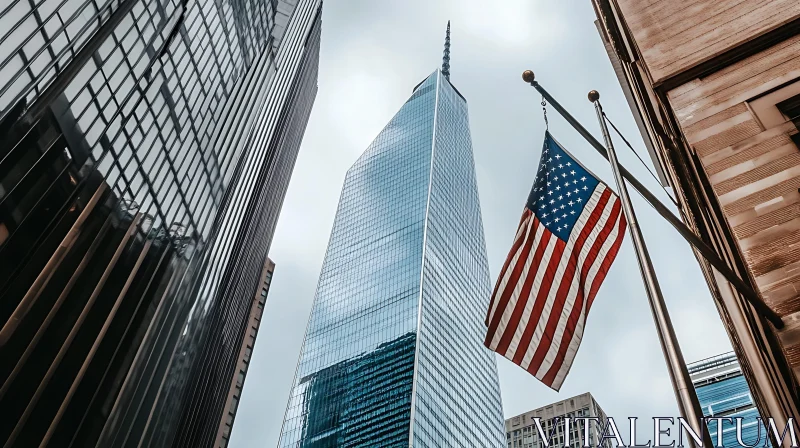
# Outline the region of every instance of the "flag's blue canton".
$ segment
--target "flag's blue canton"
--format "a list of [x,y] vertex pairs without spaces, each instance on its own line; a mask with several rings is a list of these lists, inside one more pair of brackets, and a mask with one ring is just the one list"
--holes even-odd
[[577,220],[598,184],[598,180],[579,164],[547,133],[535,182],[527,203],[527,207],[534,212],[539,221],[560,239],[567,240]]

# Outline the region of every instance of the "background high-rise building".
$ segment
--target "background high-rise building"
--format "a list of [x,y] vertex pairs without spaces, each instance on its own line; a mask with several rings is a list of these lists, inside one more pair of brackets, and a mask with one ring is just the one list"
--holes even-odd
[[[539,417],[542,428],[549,437],[552,433],[549,446],[553,448],[579,448],[583,446],[584,438],[583,422],[575,418],[599,418],[601,423],[592,423],[589,427],[589,445],[593,447],[611,448],[611,441],[607,439],[600,443],[603,429],[601,425],[605,425],[607,416],[603,411],[590,393],[584,393],[528,412],[505,420],[506,444],[507,448],[537,448],[543,446],[534,420]],[[569,417],[572,421],[569,436],[569,445],[565,444],[564,417]],[[558,421],[553,419],[560,417]]]
[[214,442],[237,362],[274,228],[316,93],[321,0],[8,0],[0,8],[0,410],[0,446],[114,447],[121,446],[209,446]]
[[[706,417],[742,418],[742,440],[747,446],[764,445],[768,436],[764,425],[759,430],[759,414],[753,402],[752,396],[736,356],[731,352],[698,361],[687,366],[703,412]],[[723,434],[721,447],[741,447],[737,440],[736,425],[735,420],[731,423],[723,422]],[[717,422],[712,420],[708,424],[709,431],[713,444],[717,447]]]
[[739,274],[785,322],[785,328],[778,330],[700,256],[699,260],[745,377],[761,414],[777,418],[782,428],[788,418],[800,415],[800,233],[796,214],[800,205],[800,101],[800,3],[795,0],[766,0],[762,2],[743,2],[736,0],[678,0],[658,4],[631,0],[592,0],[598,18],[597,27],[661,178],[674,192],[683,220]]
[[282,430],[279,447],[379,446],[384,447],[504,447],[501,402],[494,355],[481,344],[486,330],[483,320],[491,291],[468,120],[467,102],[439,69],[425,79],[347,173],[322,270]]

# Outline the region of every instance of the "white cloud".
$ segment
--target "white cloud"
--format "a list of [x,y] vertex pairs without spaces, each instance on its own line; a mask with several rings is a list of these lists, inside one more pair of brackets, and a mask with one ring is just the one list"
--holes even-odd
[[607,372],[605,376],[610,379],[614,394],[617,400],[634,402],[642,400],[646,400],[657,409],[674,407],[674,397],[664,359],[653,326],[646,322],[633,322],[625,331],[608,341],[608,350],[603,367]]
[[[349,155],[357,157],[380,131],[396,111],[387,99],[399,96],[392,79],[374,71],[358,71],[348,73],[347,79],[335,83],[325,101],[321,106],[325,108],[325,115],[328,120],[327,125],[331,132],[342,134],[340,144]],[[402,104],[401,100],[394,104]],[[366,115],[365,111],[371,112]]]
[[512,52],[528,46],[534,41],[539,48],[550,47],[554,45],[565,28],[560,16],[552,13],[546,2],[526,0],[507,0],[489,3],[483,0],[468,0],[458,2],[459,6],[456,13],[454,22],[473,38],[478,41],[482,40],[495,46],[499,51]]

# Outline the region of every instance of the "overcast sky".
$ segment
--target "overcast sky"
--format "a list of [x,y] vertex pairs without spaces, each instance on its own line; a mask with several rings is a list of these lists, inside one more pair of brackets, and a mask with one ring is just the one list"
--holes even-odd
[[[505,0],[496,3],[483,0],[432,1],[428,0],[328,0],[323,7],[319,89],[269,255],[277,265],[229,446],[236,448],[275,447],[277,442],[345,172],[407,99],[413,87],[440,65],[446,21],[452,20],[451,79],[469,103],[472,136],[491,274],[495,278],[509,249],[537,167],[544,129],[538,92],[521,81],[522,70],[534,69],[538,81],[599,138],[600,134],[592,105],[585,99],[589,89],[599,90],[605,110],[642,154],[647,154],[594,24],[595,17],[590,0]],[[560,393],[555,393],[519,367],[497,355],[504,413],[507,418],[583,392],[591,392],[606,413],[617,418],[677,415],[677,409],[630,240],[628,236],[597,297],[588,320],[580,350]],[[730,345],[700,270],[686,242],[636,195],[634,201],[686,360],[690,362],[730,350]],[[614,185],[608,164],[550,107],[550,130],[559,141],[597,175]],[[618,141],[621,161],[655,192],[660,187]]]

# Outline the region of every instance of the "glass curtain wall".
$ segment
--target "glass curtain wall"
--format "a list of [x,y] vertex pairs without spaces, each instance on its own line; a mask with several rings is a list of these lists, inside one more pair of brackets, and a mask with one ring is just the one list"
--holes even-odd
[[483,321],[490,289],[465,100],[437,70],[421,84],[347,173],[317,289],[316,295],[282,431],[280,447],[380,446],[384,447],[469,446],[504,447],[503,422],[494,356],[483,347]]
[[[23,446],[198,446],[214,436],[205,423],[218,422],[235,363],[234,349],[244,336],[245,315],[256,290],[283,197],[316,92],[321,4],[320,0],[11,0],[0,6],[0,410],[0,445]],[[259,245],[245,246],[242,241],[258,237]],[[191,409],[200,402],[204,411],[198,416]]]

